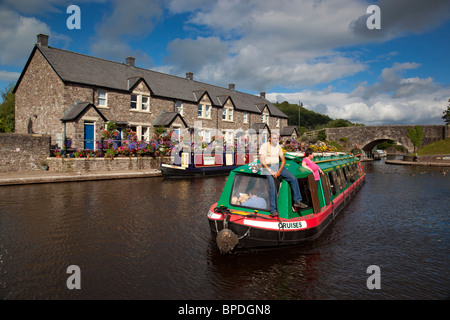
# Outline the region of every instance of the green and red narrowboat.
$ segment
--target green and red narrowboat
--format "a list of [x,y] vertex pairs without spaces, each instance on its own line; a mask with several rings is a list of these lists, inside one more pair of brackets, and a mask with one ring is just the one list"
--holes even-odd
[[[211,206],[207,216],[211,231],[221,252],[228,253],[241,249],[248,249],[294,245],[318,238],[365,182],[365,174],[360,160],[354,156],[340,153],[325,154],[315,153],[314,161],[323,171],[319,181],[315,181],[312,173],[301,165],[304,153],[286,153],[286,167],[298,180],[303,200],[309,207],[301,210],[293,205],[292,195],[289,183],[283,180],[278,182],[278,217],[270,216],[269,189],[267,179],[261,172],[258,160],[235,169],[231,171],[218,202]],[[254,201],[244,201],[250,194]]]

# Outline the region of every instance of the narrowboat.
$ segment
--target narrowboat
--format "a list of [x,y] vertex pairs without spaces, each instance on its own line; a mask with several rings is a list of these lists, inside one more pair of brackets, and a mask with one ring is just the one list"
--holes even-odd
[[160,165],[159,169],[164,177],[187,177],[206,176],[226,174],[235,169],[241,166],[252,162],[257,159],[257,153],[241,152],[223,152],[218,153],[212,152],[199,152],[191,151],[186,152],[180,151],[174,158],[172,163],[168,164],[164,163]]
[[[231,253],[241,249],[252,249],[293,245],[312,240],[320,236],[361,187],[365,181],[365,175],[361,161],[352,155],[340,153],[326,154],[315,154],[313,161],[322,169],[319,181],[315,181],[312,172],[302,167],[303,153],[285,153],[286,162],[285,166],[298,180],[303,202],[307,204],[307,208],[301,209],[293,206],[291,187],[285,180],[276,182],[278,193],[278,217],[270,216],[269,189],[267,179],[261,172],[261,165],[258,160],[231,170],[219,200],[211,206],[207,215],[211,232],[221,253]],[[254,197],[252,201],[244,201],[250,197]]]

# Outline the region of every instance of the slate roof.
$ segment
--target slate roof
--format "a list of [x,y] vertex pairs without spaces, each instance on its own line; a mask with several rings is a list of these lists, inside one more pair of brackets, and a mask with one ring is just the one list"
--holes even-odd
[[251,127],[252,129],[256,131],[256,133],[258,133],[264,130],[265,129],[267,129],[269,132],[270,133],[271,131],[269,127],[266,123],[253,123]]
[[168,127],[174,122],[177,117],[179,117],[185,126],[185,127],[189,127],[188,126],[182,117],[178,112],[162,112],[159,117],[154,121],[153,126],[157,127],[158,126],[163,126]]
[[280,131],[280,136],[291,136],[294,132],[295,131],[297,133],[296,127],[294,126],[285,126],[287,127],[283,127]]
[[[34,49],[40,51],[54,70],[63,81],[116,90],[128,91],[136,84],[139,79],[144,79],[153,95],[168,98],[197,103],[206,92],[209,96],[214,106],[221,108],[229,97],[237,110],[260,113],[267,104],[271,116],[287,118],[285,114],[267,100],[262,97],[188,79],[128,65],[55,48],[36,45]],[[16,88],[19,84],[21,79],[19,79]]]
[[69,122],[77,120],[84,112],[86,110],[92,107],[102,118],[106,123],[107,119],[104,116],[97,108],[94,104],[87,102],[77,102],[70,107],[65,111],[62,119],[60,120],[63,122]]

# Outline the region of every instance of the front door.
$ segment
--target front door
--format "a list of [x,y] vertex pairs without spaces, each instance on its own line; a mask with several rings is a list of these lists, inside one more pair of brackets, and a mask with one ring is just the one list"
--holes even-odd
[[94,123],[89,123],[85,122],[84,125],[84,149],[94,150]]

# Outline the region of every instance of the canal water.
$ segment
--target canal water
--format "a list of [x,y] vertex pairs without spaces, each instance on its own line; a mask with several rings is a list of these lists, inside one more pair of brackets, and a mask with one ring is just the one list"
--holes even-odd
[[[449,230],[450,168],[417,167],[386,165],[383,160],[364,164],[367,175],[366,183],[354,199],[319,239],[301,246],[260,252],[246,252],[222,257],[212,240],[206,217],[210,205],[218,199],[227,177],[214,177],[202,179],[174,179],[152,178],[0,187],[0,299],[261,299],[448,299],[450,295],[450,235]],[[81,289],[68,290],[67,282],[74,274],[67,268],[72,265],[78,266]],[[367,283],[374,283],[370,266],[379,267],[379,289],[369,289]]]

